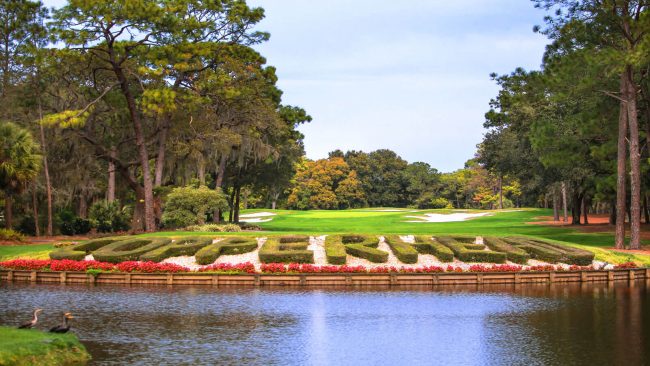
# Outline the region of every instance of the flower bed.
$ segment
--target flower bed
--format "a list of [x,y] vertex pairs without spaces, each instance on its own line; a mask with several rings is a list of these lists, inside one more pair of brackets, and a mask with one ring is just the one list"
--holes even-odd
[[[0,263],[0,268],[12,270],[71,271],[81,272],[91,270],[122,272],[151,273],[207,272],[212,273],[258,273],[253,264],[249,262],[236,264],[220,263],[202,267],[195,272],[186,267],[170,263],[127,261],[116,264],[96,261],[54,260],[17,259]],[[474,273],[487,272],[560,271],[578,271],[593,270],[593,266],[584,266],[572,265],[568,268],[554,265],[525,266],[506,264],[485,265],[479,264],[472,265],[466,270],[459,266],[449,265],[445,267],[437,266],[406,267],[386,266],[367,268],[363,266],[333,265],[319,265],[300,263],[266,263],[261,265],[259,273],[271,274],[276,273],[407,273],[470,272]],[[630,269],[639,267],[634,263],[628,262],[614,266],[615,269]]]

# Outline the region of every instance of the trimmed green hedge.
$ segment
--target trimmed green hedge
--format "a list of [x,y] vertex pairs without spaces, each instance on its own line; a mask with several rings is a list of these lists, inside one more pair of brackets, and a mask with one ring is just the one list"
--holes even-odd
[[109,244],[128,239],[127,237],[111,237],[109,238],[104,238],[92,240],[66,247],[55,250],[49,253],[49,258],[56,260],[68,259],[71,260],[83,260],[85,256],[96,250],[97,250]]
[[480,250],[477,248],[484,248],[483,245],[467,243],[468,237],[462,237],[455,238],[449,237],[436,237],[437,240],[451,249],[458,260],[465,262],[476,262],[499,263],[504,263],[506,260],[506,254],[489,250]]
[[258,248],[258,243],[256,238],[244,237],[231,237],[203,247],[196,252],[195,253],[196,263],[203,265],[211,264],[215,261],[222,255],[235,255],[250,252]]
[[346,252],[345,246],[340,235],[328,235],[325,240],[324,246],[326,255],[327,263],[335,265],[342,265],[346,264],[347,253]]
[[522,249],[530,254],[532,258],[538,259],[544,261],[554,263],[558,262],[583,266],[590,265],[594,259],[595,253],[580,249],[547,242],[541,240],[519,237],[510,237],[503,239],[512,245]]
[[125,261],[138,260],[140,256],[148,252],[171,243],[170,238],[134,238],[115,242],[104,246],[92,253],[95,260],[113,263],[119,263]]
[[419,253],[424,254],[430,254],[435,256],[442,262],[452,262],[454,258],[453,252],[451,249],[435,240],[430,236],[415,236],[415,243],[411,244]]
[[202,248],[213,243],[211,237],[187,237],[178,239],[171,243],[143,254],[138,258],[142,261],[148,261],[159,262],[167,258],[185,255],[191,256],[193,255]]
[[418,259],[418,251],[409,243],[404,242],[398,235],[388,235],[384,237],[385,241],[389,246],[397,258],[402,262],[408,264],[412,264],[417,263]]
[[307,249],[309,242],[309,237],[303,236],[299,237],[293,236],[288,236],[284,237],[269,237],[259,251],[259,258],[262,263],[314,263],[314,258],[313,251]]
[[531,257],[526,251],[521,248],[514,246],[507,242],[502,239],[494,237],[485,237],[484,240],[485,245],[490,249],[497,252],[502,252],[506,254],[506,258],[511,261],[515,263],[522,264],[526,264]]
[[388,259],[388,253],[378,249],[379,240],[377,236],[370,236],[351,234],[349,235],[341,235],[341,242],[344,244],[346,253],[356,257],[362,258],[374,263],[385,263]]

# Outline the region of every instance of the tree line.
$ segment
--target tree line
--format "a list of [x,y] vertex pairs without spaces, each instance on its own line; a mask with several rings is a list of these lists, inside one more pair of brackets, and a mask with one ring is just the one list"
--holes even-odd
[[[0,111],[0,187],[3,191],[5,227],[18,226],[38,233],[41,226],[49,236],[64,226],[88,217],[90,211],[117,217],[125,206],[130,206],[131,229],[152,231],[161,226],[165,197],[177,186],[206,186],[223,196],[229,207],[217,203],[208,213],[212,221],[224,220],[224,212],[230,212],[230,219],[236,221],[243,191],[248,188],[262,193],[268,202],[276,201],[293,174],[295,162],[304,154],[302,136],[296,127],[312,119],[302,108],[283,104],[275,70],[253,46],[269,39],[269,34],[255,29],[264,16],[263,8],[251,7],[241,0],[208,1],[194,0],[139,0],[123,2],[70,0],[64,7],[48,10],[39,1],[0,1],[0,103],[3,107]],[[16,213],[22,222],[15,222]]]
[[508,175],[519,180],[526,195],[547,197],[555,209],[555,220],[559,220],[563,210],[565,222],[570,209],[572,224],[586,223],[590,209],[610,213],[610,222],[616,225],[616,248],[624,248],[626,221],[630,223],[630,248],[639,248],[641,221],[650,222],[650,212],[648,207],[650,126],[650,57],[649,42],[650,20],[647,1],[575,0],[533,0],[535,6],[546,11],[545,24],[534,29],[551,39],[543,57],[541,70],[527,71],[519,68],[506,75],[491,75],[501,90],[493,100],[484,125],[489,129],[477,153],[478,161],[496,176]]

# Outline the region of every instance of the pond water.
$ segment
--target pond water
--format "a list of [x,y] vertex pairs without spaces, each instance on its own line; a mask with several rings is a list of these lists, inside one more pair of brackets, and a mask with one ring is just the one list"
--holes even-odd
[[40,327],[46,328],[58,323],[61,312],[70,311],[75,315],[73,329],[93,356],[92,365],[242,365],[364,365],[368,364],[507,365],[637,365],[650,364],[650,282],[638,281],[631,286],[626,283],[487,287],[442,288],[438,289],[358,290],[222,289],[195,287],[143,287],[0,284],[0,325],[15,325],[29,318],[33,307],[45,308]]

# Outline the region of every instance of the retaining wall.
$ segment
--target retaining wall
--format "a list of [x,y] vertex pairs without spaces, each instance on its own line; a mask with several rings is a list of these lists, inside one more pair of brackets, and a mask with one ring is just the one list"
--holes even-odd
[[307,286],[315,287],[336,286],[373,286],[456,285],[509,284],[589,282],[633,281],[639,279],[650,280],[650,268],[581,271],[563,272],[517,272],[495,273],[435,273],[425,274],[403,273],[378,274],[362,273],[346,273],[272,274],[215,274],[193,273],[101,273],[94,275],[83,272],[66,272],[9,270],[0,270],[0,281],[42,283],[150,285],[193,285],[216,286]]

